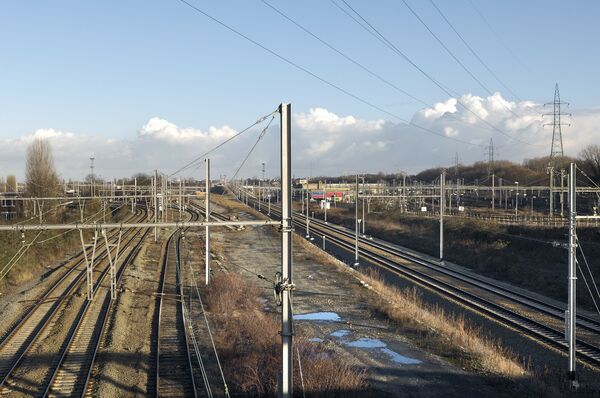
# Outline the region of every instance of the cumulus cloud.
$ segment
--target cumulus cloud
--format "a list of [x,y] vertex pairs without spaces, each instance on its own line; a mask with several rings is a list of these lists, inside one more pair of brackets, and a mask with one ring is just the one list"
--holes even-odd
[[139,132],[139,137],[148,137],[167,142],[170,144],[185,144],[194,141],[209,142],[213,142],[229,138],[236,134],[235,130],[226,125],[219,128],[212,126],[205,132],[195,128],[182,128],[173,123],[161,118],[153,117],[147,123],[143,125]]
[[[532,101],[510,102],[497,93],[487,98],[465,93],[460,99],[450,98],[439,102],[432,107],[415,112],[411,121],[446,137],[429,134],[411,125],[376,119],[370,120],[317,107],[293,115],[293,171],[296,176],[340,174],[343,170],[349,172],[405,171],[415,172],[428,167],[449,165],[457,152],[461,161],[466,163],[485,159],[484,148],[492,136],[496,147],[496,157],[515,161],[548,155],[552,131],[542,125],[543,106]],[[0,175],[12,174],[23,175],[27,145],[36,137],[49,139],[54,151],[58,171],[64,178],[81,178],[89,172],[89,156],[96,155],[96,173],[105,177],[127,176],[139,172],[151,172],[155,169],[171,171],[235,134],[235,130],[227,125],[220,127],[180,127],[176,122],[154,117],[140,124],[141,128],[125,137],[116,138],[81,132],[69,132],[51,128],[42,128],[20,137],[0,139]],[[563,128],[564,153],[575,156],[585,146],[598,141],[597,127],[600,123],[600,108],[572,110],[571,127]],[[264,124],[249,131],[211,155],[215,174],[232,174],[255,142]],[[260,176],[263,160],[267,165],[267,175],[274,176],[279,173],[279,147],[278,126],[274,123],[246,164],[241,176]],[[202,169],[190,169],[184,177],[191,175],[202,178]],[[490,125],[502,130],[503,134],[497,133]],[[467,105],[471,111],[467,110],[461,103]],[[526,146],[521,141],[532,143]]]
[[340,116],[323,108],[311,108],[308,113],[301,113],[294,115],[294,119],[297,126],[301,129],[310,132],[310,131],[334,133],[353,131],[360,131],[365,132],[381,130],[385,123],[384,119],[370,120],[357,119],[353,116]]

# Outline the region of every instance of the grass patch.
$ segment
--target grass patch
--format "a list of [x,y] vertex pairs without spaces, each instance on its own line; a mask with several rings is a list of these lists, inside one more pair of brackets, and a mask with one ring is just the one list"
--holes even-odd
[[[43,231],[25,253],[0,282],[0,292],[8,292],[25,283],[40,277],[51,267],[65,260],[73,254],[81,250],[81,244],[78,230],[68,231]],[[22,245],[22,238],[20,233],[12,232],[1,232],[0,237],[0,269],[5,266]],[[55,212],[43,218],[45,223],[67,223],[79,220],[80,216],[79,210],[75,209],[60,208]],[[113,213],[107,213],[107,221],[123,220],[130,212],[124,207]],[[84,217],[97,213],[100,208],[98,203],[86,205]],[[37,231],[27,231],[24,238],[25,244],[29,244],[38,233]],[[89,238],[94,233],[90,230],[84,230],[84,238]],[[39,222],[35,219],[28,222],[34,224]],[[101,216],[100,212],[96,217]]]
[[[259,299],[262,291],[258,286],[234,272],[217,272],[214,276],[208,288],[204,293],[207,310],[211,313],[210,317],[219,332],[215,334],[215,342],[223,363],[225,376],[233,395],[244,396],[275,396],[277,391],[277,378],[281,363],[280,352],[279,322],[277,313],[266,311]],[[294,389],[298,394],[303,390],[298,367],[298,351],[301,359],[305,394],[311,397],[367,397],[365,375],[335,357],[334,353],[317,344],[307,341],[306,336],[296,335],[294,342]]]

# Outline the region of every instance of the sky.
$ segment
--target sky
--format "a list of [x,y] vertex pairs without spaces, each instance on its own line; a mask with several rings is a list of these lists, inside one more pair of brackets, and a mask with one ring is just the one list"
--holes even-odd
[[[562,100],[570,103],[563,132],[565,155],[576,155],[584,146],[599,142],[600,102],[595,91],[600,60],[595,41],[600,35],[599,2],[438,0],[428,1],[362,1],[354,0],[260,1],[138,0],[97,2],[56,0],[48,1],[4,1],[0,33],[0,175],[24,175],[26,146],[36,137],[49,138],[59,174],[64,178],[83,178],[89,171],[89,156],[95,156],[96,174],[110,179],[158,169],[170,173],[275,110],[280,102],[292,103],[293,174],[297,176],[350,174],[360,172],[416,172],[429,167],[452,165],[457,153],[461,164],[487,159],[490,138],[495,146],[495,158],[516,161],[549,154],[552,134],[543,104],[553,100],[555,82],[559,82]],[[211,155],[214,175],[233,175],[271,117]],[[278,175],[278,120],[276,116],[237,176],[257,176],[264,161],[269,177]],[[348,15],[367,20],[388,42],[387,47]],[[190,4],[248,37],[244,38],[197,11]],[[202,176],[201,168],[185,170],[181,177]],[[315,35],[317,39],[272,9],[269,4]],[[442,17],[446,18],[477,55],[473,54]],[[344,54],[337,53],[318,39]]]

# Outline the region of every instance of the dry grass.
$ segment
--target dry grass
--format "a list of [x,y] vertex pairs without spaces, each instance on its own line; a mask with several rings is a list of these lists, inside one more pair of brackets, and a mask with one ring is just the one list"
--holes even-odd
[[495,374],[512,378],[521,377],[527,373],[527,369],[517,360],[515,355],[505,348],[497,341],[485,336],[481,330],[470,325],[463,317],[448,313],[438,306],[430,306],[423,302],[415,289],[400,290],[383,282],[378,274],[364,275],[365,282],[378,294],[379,298],[375,303],[377,309],[399,325],[413,329],[422,335],[421,344],[445,356],[449,354],[459,362],[461,366],[484,373]]
[[[68,258],[72,254],[81,250],[80,238],[77,230],[68,232],[62,231],[43,231],[38,237],[34,244],[30,246],[26,252],[12,268],[5,278],[0,281],[0,292],[7,292],[22,284],[38,278],[52,266]],[[4,267],[22,245],[20,234],[12,232],[0,233],[0,268]],[[78,220],[80,216],[79,210],[60,208],[44,218],[45,222],[56,223],[66,223]],[[124,208],[112,216],[107,215],[107,220],[117,220],[122,219],[130,213]],[[90,205],[85,208],[85,216],[96,213],[98,209],[98,205]],[[25,234],[25,241],[28,245],[37,234],[34,230]],[[91,231],[84,231],[84,237],[91,236]],[[37,219],[32,222],[37,223]]]
[[[422,347],[452,360],[462,367],[480,372],[510,377],[520,377],[527,374],[527,369],[516,360],[516,356],[496,341],[485,336],[481,330],[473,327],[463,317],[447,313],[442,308],[429,306],[421,300],[415,289],[401,290],[387,284],[375,273],[365,274],[354,273],[355,278],[359,276],[377,295],[371,299],[371,305],[391,320],[416,335],[415,342]],[[347,271],[347,267],[326,253],[296,235],[295,243],[300,245],[312,254],[314,259],[323,264],[330,264]]]
[[[253,396],[275,396],[277,385],[277,374],[280,367],[280,341],[279,332],[280,326],[275,313],[265,311],[261,302],[257,299],[261,292],[260,288],[244,279],[241,275],[232,272],[226,273],[220,272],[215,274],[209,287],[205,293],[206,307],[211,314],[211,319],[219,333],[216,334],[215,341],[224,365],[225,376],[234,395]],[[295,353],[300,352],[306,396],[320,397],[345,396],[343,397],[364,396],[365,379],[364,374],[356,371],[336,358],[329,350],[309,342],[300,335],[295,341]],[[303,390],[295,357],[294,387],[297,392]]]

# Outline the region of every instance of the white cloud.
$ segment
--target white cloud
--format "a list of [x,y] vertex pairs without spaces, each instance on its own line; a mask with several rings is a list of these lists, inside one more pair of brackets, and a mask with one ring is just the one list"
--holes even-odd
[[[369,120],[353,115],[344,115],[322,108],[314,107],[306,113],[293,114],[293,171],[296,176],[309,175],[338,174],[342,172],[417,171],[424,168],[450,164],[456,152],[463,163],[484,160],[484,147],[492,136],[496,147],[496,157],[516,161],[549,154],[552,130],[542,126],[541,116],[544,107],[531,101],[509,102],[498,93],[486,98],[465,93],[460,99],[483,119],[512,137],[534,144],[530,146],[504,136],[473,115],[452,98],[437,103],[432,108],[420,110],[413,115],[412,121],[447,138],[432,135],[404,123],[397,124],[381,119]],[[130,136],[118,138],[79,132],[69,132],[54,128],[42,128],[20,137],[0,139],[0,175],[13,174],[24,175],[26,146],[36,137],[48,138],[52,146],[58,171],[65,178],[81,178],[89,172],[89,156],[96,155],[96,173],[106,177],[128,176],[138,172],[150,172],[155,169],[173,171],[198,155],[235,134],[235,130],[228,126],[200,128],[196,127],[183,128],[168,120],[154,117],[143,123],[139,131],[131,131]],[[600,135],[596,127],[600,124],[600,108],[592,109],[572,110],[571,126],[562,129],[565,154],[575,156],[586,145],[598,142]],[[278,126],[274,123],[246,164],[242,176],[260,176],[263,160],[267,165],[267,175],[277,175],[279,168],[279,147]],[[253,145],[262,125],[234,140],[212,155],[214,173],[231,175]],[[202,179],[203,169],[191,169],[183,176],[194,175]],[[471,146],[452,140],[453,138],[481,145]]]
[[206,133],[196,128],[181,128],[173,123],[161,118],[153,117],[147,123],[143,125],[139,132],[139,137],[150,137],[173,144],[185,144],[193,141],[210,142],[214,142],[229,138],[236,134],[235,130],[226,125],[219,128],[211,126]]
[[361,131],[365,132],[381,130],[386,122],[383,119],[369,120],[358,119],[353,116],[340,116],[323,108],[311,108],[308,113],[301,113],[294,115],[295,124],[301,129],[307,131],[324,132],[335,133],[353,131]]

